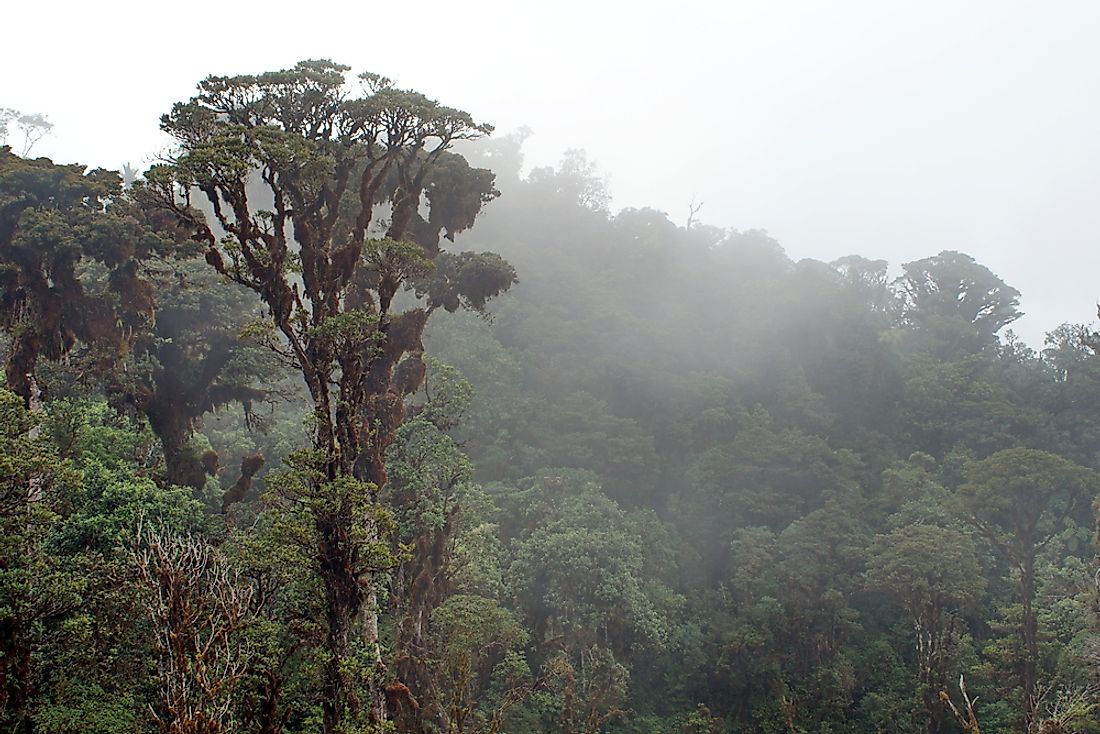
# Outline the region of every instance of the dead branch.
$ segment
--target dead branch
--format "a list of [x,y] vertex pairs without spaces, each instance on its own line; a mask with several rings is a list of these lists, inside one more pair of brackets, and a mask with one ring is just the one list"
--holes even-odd
[[139,527],[131,557],[145,591],[142,601],[151,622],[158,655],[159,701],[153,712],[163,734],[221,734],[229,730],[232,693],[250,657],[242,632],[251,617],[250,607],[253,589],[242,580],[219,550],[196,537]]
[[958,723],[967,734],[981,734],[975,708],[977,698],[971,699],[967,693],[964,676],[960,674],[959,686],[965,708],[965,716],[959,709],[946,691],[940,691],[939,696],[940,700],[949,707]]

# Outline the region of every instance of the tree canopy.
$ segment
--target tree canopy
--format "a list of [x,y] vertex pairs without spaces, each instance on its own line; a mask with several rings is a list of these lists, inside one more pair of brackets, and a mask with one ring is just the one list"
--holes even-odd
[[1097,732],[1095,563],[1100,366],[1090,325],[1055,325],[1041,352],[1002,331],[1019,315],[1019,293],[968,255],[950,250],[892,268],[872,254],[794,262],[765,230],[729,230],[699,222],[697,204],[683,227],[653,207],[614,210],[607,182],[582,150],[526,172],[522,132],[498,137],[473,115],[328,60],[309,60],[278,72],[210,77],[161,119],[176,146],[148,171],[119,173],[0,150],[0,345],[5,353],[0,422],[0,730],[28,734],[163,732],[167,734],[732,734],[736,732],[1086,734]]

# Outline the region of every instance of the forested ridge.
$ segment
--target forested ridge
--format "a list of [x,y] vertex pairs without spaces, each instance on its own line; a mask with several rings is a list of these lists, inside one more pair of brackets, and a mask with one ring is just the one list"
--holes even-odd
[[146,172],[87,169],[0,147],[0,306],[6,387],[0,401],[0,730],[27,733],[164,731],[176,734],[351,732],[611,734],[958,732],[1021,734],[1100,731],[1096,499],[1100,491],[1100,342],[1074,313],[1036,351],[1012,336],[1021,294],[952,243],[931,243],[926,258],[891,265],[867,252],[831,262],[793,261],[764,230],[733,231],[649,209],[612,210],[606,184],[582,152],[570,151],[557,167],[524,169],[523,131],[500,135],[467,113],[328,61],[304,61],[288,71],[208,79],[161,119],[177,148]]

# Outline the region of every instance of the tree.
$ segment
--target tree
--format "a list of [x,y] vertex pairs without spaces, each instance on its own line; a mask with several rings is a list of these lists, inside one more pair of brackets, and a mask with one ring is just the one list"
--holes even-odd
[[985,585],[972,540],[959,531],[930,525],[917,524],[902,527],[876,538],[871,548],[866,581],[870,588],[884,591],[901,602],[913,626],[921,698],[925,708],[925,733],[938,734],[944,730],[944,710],[938,693],[946,689],[948,668],[956,639],[966,630],[958,614],[959,608],[974,601]]
[[[477,596],[461,594],[450,597],[431,613],[431,634],[435,663],[431,672],[441,692],[443,730],[450,734],[469,732],[495,733],[500,731],[501,717],[532,688],[530,671],[522,655],[522,647],[527,641],[527,635],[513,614],[492,600]],[[499,692],[501,709],[485,710],[485,694],[494,678],[504,678],[505,690]]]
[[901,427],[913,447],[941,459],[954,449],[972,450],[979,455],[987,455],[998,450],[1011,447],[1023,441],[1039,443],[1042,439],[1042,424],[1045,418],[1020,402],[984,357],[976,354],[953,362],[944,362],[923,354],[914,356],[908,363],[901,410]]
[[228,288],[188,259],[198,252],[173,222],[151,206],[142,189],[123,190],[118,173],[57,165],[46,159],[27,160],[0,148],[0,325],[12,338],[5,366],[7,387],[23,397],[28,406],[49,387],[39,383],[35,372],[41,358],[70,364],[84,378],[91,378],[119,403],[130,404],[149,420],[163,447],[168,483],[202,488],[208,472],[188,444],[198,420],[206,413],[235,401],[248,406],[266,394],[251,385],[262,370],[249,344],[238,339],[248,313],[238,289]]
[[1023,649],[1018,673],[1023,693],[1022,717],[1025,727],[1030,726],[1034,717],[1039,655],[1038,642],[1038,616],[1034,607],[1036,588],[1035,564],[1038,554],[1066,525],[1076,513],[1089,508],[1089,501],[1096,493],[1098,483],[1095,473],[1062,457],[1040,450],[1025,448],[1014,448],[1001,451],[968,466],[965,483],[959,488],[958,496],[973,525],[1018,574],[1017,591],[1022,607],[1020,632]]
[[896,295],[891,288],[887,275],[889,264],[884,260],[870,260],[858,255],[848,255],[829,263],[841,276],[845,285],[852,290],[869,309],[876,313],[887,313],[895,307]]
[[960,675],[958,684],[965,707],[965,714],[957,707],[946,690],[940,692],[939,696],[944,705],[949,707],[959,725],[966,734],[980,734],[980,727],[975,708],[976,698],[971,698],[967,691],[964,676]]
[[270,385],[278,379],[278,365],[273,363],[271,353],[241,335],[249,324],[254,301],[244,289],[226,283],[199,262],[181,260],[170,272],[152,274],[149,280],[157,285],[156,321],[152,328],[134,336],[133,357],[125,370],[113,370],[105,377],[106,389],[116,403],[128,404],[146,417],[161,442],[165,460],[165,473],[168,483],[202,489],[208,476],[216,473],[220,459],[211,449],[204,454],[192,448],[191,439],[202,416],[231,404],[241,404],[249,427],[256,423],[253,404],[270,398],[271,389],[258,387],[262,377]]
[[669,622],[664,603],[670,601],[660,582],[642,575],[646,560],[644,538],[627,514],[612,500],[606,497],[588,472],[561,470],[525,480],[526,489],[508,500],[522,506],[524,529],[513,542],[514,558],[506,576],[518,611],[533,635],[535,646],[544,652],[556,648],[579,658],[582,651],[596,645],[607,648],[610,653],[624,657],[645,643],[658,649],[668,642]]
[[[304,721],[312,721],[314,731],[320,713],[317,692],[321,682],[318,675],[323,659],[325,604],[312,563],[312,557],[305,546],[287,542],[287,528],[280,523],[280,513],[259,512],[252,523],[241,523],[219,549],[254,589],[250,623],[242,630],[249,653],[246,669],[239,682],[235,723],[240,730],[263,734],[278,734],[302,730]],[[234,510],[234,517],[246,517],[258,507],[246,502]]]
[[147,430],[140,431],[101,402],[87,404],[58,399],[48,402],[41,411],[28,411],[13,392],[0,391],[0,730],[52,734],[76,730],[109,734],[138,729],[149,713],[141,694],[148,690],[151,637],[137,610],[124,545],[140,517],[159,517],[166,528],[183,529],[200,525],[201,509],[186,491],[160,488],[147,476],[140,457],[147,457],[156,440]]
[[935,256],[904,264],[902,276],[896,280],[903,303],[903,321],[923,337],[924,342],[937,356],[953,358],[978,351],[993,342],[996,332],[1022,315],[1017,309],[1020,293],[970,256],[956,251],[944,251]]
[[[472,387],[454,369],[428,357],[424,390],[427,400],[413,406],[387,453],[389,481],[382,497],[393,513],[396,528],[392,538],[397,548],[398,563],[391,578],[391,600],[395,619],[393,636],[394,668],[401,682],[409,688],[419,705],[419,716],[446,721],[441,682],[431,663],[437,652],[431,643],[429,621],[437,608],[455,592],[451,559],[462,525],[461,495],[468,494],[474,466],[446,432],[459,422],[472,397]],[[401,547],[412,551],[401,553]]]
[[578,663],[574,665],[564,654],[553,657],[545,664],[547,684],[553,691],[552,702],[553,717],[546,730],[565,734],[604,734],[608,727],[626,718],[628,713],[623,707],[626,697],[630,671],[617,660],[610,650],[595,645],[580,650]]
[[544,187],[550,195],[595,212],[607,213],[611,198],[605,181],[599,174],[596,164],[588,160],[586,152],[578,149],[569,149],[564,152],[562,161],[557,171],[550,167],[533,169],[529,175],[529,182],[538,187]]
[[790,524],[779,536],[777,545],[780,550],[778,599],[783,605],[778,651],[782,661],[780,710],[791,722],[797,721],[809,731],[821,730],[827,722],[852,705],[854,690],[851,664],[844,653],[858,628],[851,598],[860,590],[869,534],[857,511],[858,499],[850,494],[827,501],[825,505]]
[[[120,180],[115,173],[97,169],[87,172],[80,165],[58,166],[47,159],[27,160],[0,146],[0,326],[11,335],[11,345],[5,366],[7,387],[22,397],[28,407],[40,391],[33,374],[39,357],[60,361],[80,342],[89,347],[100,366],[112,365],[129,351],[135,331],[143,331],[154,319],[153,287],[139,276],[139,263],[163,248],[167,244],[144,229],[122,201]],[[90,283],[80,272],[89,269],[100,275]]]
[[694,536],[700,544],[708,568],[720,570],[718,558],[722,542],[739,526],[766,526],[778,531],[820,506],[826,498],[842,492],[850,470],[850,460],[844,453],[833,450],[822,437],[801,430],[783,429],[761,408],[748,415],[731,441],[701,453],[694,471],[694,487],[671,506],[673,510],[692,518]]
[[42,542],[58,519],[57,512],[63,492],[56,488],[74,480],[47,442],[36,430],[42,415],[27,411],[17,396],[0,388],[0,722],[12,732],[33,732],[31,705],[37,693],[38,676],[34,656],[44,626],[69,615],[80,603],[79,587],[61,560],[41,551]]
[[6,142],[10,126],[13,122],[23,135],[23,145],[19,155],[26,156],[41,138],[49,134],[53,126],[42,113],[24,113],[11,108],[0,108],[0,146]]
[[1100,362],[1090,345],[1090,332],[1086,326],[1065,324],[1047,334],[1042,352],[1042,363],[1047,369],[1048,381],[1041,392],[1044,408],[1051,416],[1054,429],[1058,431],[1057,444],[1061,453],[1085,465],[1095,466],[1100,452],[1100,418],[1094,408],[1100,398]]
[[[180,144],[172,161],[149,170],[144,190],[192,232],[215,271],[258,294],[269,312],[270,345],[300,372],[312,400],[311,452],[298,458],[288,500],[307,506],[316,566],[326,592],[329,660],[324,669],[323,726],[326,732],[340,731],[361,712],[347,667],[354,633],[361,622],[364,643],[374,650],[375,671],[368,677],[366,719],[376,724],[385,720],[384,677],[377,627],[376,549],[385,528],[384,513],[370,511],[387,479],[384,456],[404,418],[404,399],[418,389],[424,376],[421,336],[430,314],[440,306],[451,312],[463,306],[479,310],[516,280],[513,269],[496,255],[443,252],[439,240],[469,228],[483,205],[495,197],[492,172],[472,168],[449,149],[456,141],[480,137],[492,131],[464,112],[441,105],[416,92],[397,89],[390,80],[375,74],[360,74],[364,95],[351,97],[345,90],[346,67],[327,61],[305,61],[288,70],[254,75],[206,78],[191,101],[176,104],[161,124]],[[400,291],[412,291],[422,302],[404,311],[396,310],[394,299]],[[204,197],[215,218],[210,224],[190,202],[193,194]],[[266,200],[249,193],[258,176]],[[388,206],[388,221],[376,220],[376,210]],[[427,199],[427,219],[420,211]]]

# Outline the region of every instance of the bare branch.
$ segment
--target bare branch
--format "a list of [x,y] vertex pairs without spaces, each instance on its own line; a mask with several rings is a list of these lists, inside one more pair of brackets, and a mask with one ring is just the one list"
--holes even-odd
[[158,705],[152,708],[160,729],[165,734],[220,734],[231,729],[232,693],[250,657],[242,632],[251,619],[253,587],[244,582],[222,554],[208,543],[192,536],[139,527],[131,558],[145,592],[142,601],[151,622],[156,639],[160,685]]

